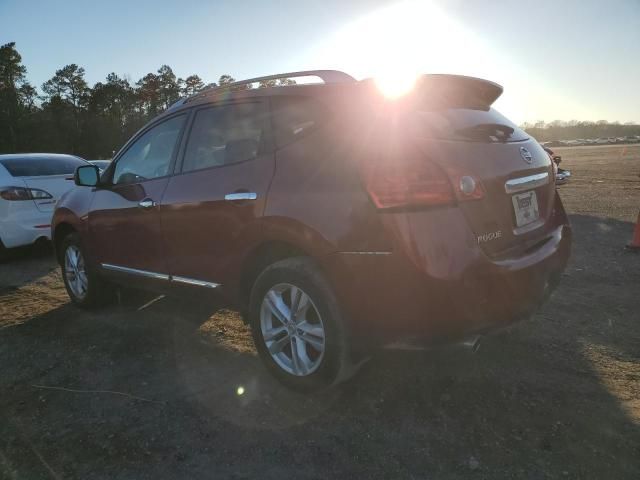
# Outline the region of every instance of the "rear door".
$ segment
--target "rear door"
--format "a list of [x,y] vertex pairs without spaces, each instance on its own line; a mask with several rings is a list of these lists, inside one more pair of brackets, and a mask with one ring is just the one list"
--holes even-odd
[[270,144],[270,127],[268,106],[263,98],[244,102],[221,104],[200,108],[195,113],[185,147],[179,173],[171,178],[162,200],[161,215],[170,274],[180,283],[208,282],[206,286],[225,283],[233,276],[238,274],[238,263],[258,238],[259,220],[264,211],[267,192],[274,172],[274,154]]
[[96,190],[89,215],[89,227],[91,240],[96,258],[106,270],[168,280],[166,258],[162,246],[159,206],[175,162],[175,157],[187,117],[186,112],[169,118],[153,125],[140,134],[115,161],[104,184]]

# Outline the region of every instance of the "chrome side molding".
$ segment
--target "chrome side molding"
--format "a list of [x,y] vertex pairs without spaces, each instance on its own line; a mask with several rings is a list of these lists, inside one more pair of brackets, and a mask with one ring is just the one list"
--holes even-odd
[[549,180],[549,176],[548,172],[541,173],[509,180],[505,182],[505,190],[507,194],[510,194],[539,187],[548,184]]
[[160,280],[169,281],[170,277],[169,275],[160,273],[142,270],[111,264],[104,263],[100,266],[107,270],[134,275]]
[[208,288],[216,288],[220,286],[220,284],[193,279],[185,277],[175,276],[170,276],[170,281],[173,282],[181,283],[196,286]]
[[178,283],[201,287],[213,289],[221,286],[221,284],[194,279],[186,277],[176,276],[132,268],[116,265],[106,263],[102,263],[101,266],[103,269],[152,279]]

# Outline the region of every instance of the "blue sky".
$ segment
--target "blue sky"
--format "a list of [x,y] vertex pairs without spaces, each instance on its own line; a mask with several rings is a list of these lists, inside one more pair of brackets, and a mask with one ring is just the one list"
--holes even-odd
[[511,1],[415,0],[403,1],[364,0],[280,1],[163,1],[34,1],[0,0],[0,43],[15,41],[28,69],[29,79],[38,87],[65,64],[76,63],[85,68],[87,81],[94,83],[113,71],[134,81],[163,64],[169,64],[180,77],[195,73],[212,82],[225,72],[239,78],[310,68],[341,68],[360,79],[389,71],[459,73],[486,77],[505,86],[505,94],[495,105],[516,122],[561,119],[640,121],[640,0],[563,0]]

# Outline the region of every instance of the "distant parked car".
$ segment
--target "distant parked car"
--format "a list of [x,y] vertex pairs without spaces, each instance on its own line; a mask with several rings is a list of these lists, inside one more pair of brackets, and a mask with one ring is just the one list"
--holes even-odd
[[560,168],[559,165],[562,160],[561,156],[553,152],[549,147],[543,146],[544,150],[546,151],[553,163],[554,172],[556,185],[561,185],[566,184],[568,180],[571,175],[570,171]]
[[71,176],[77,167],[86,166],[87,162],[78,157],[70,155],[46,154],[12,154],[0,155],[0,248],[11,248],[31,244],[41,239],[50,239],[51,219],[57,200],[68,190],[74,186]]
[[111,164],[111,160],[88,160],[88,162],[96,166],[97,166],[101,173]]

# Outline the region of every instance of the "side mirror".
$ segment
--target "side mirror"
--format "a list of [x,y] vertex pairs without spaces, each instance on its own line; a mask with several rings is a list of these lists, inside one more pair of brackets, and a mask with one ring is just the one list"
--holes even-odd
[[77,168],[74,175],[74,181],[76,185],[81,186],[88,186],[92,187],[96,186],[99,182],[99,169],[94,165],[84,165]]

